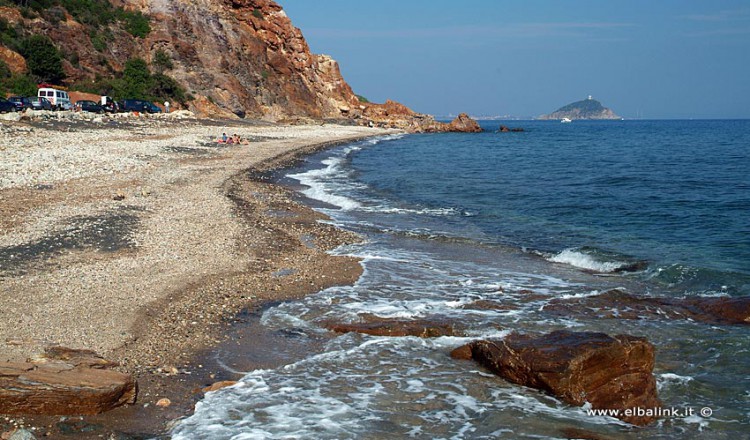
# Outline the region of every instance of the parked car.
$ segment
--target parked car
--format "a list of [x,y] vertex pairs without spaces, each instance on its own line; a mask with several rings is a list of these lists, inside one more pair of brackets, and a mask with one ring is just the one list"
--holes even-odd
[[151,102],[142,100],[131,99],[127,99],[122,102],[121,107],[122,111],[138,112],[149,113],[161,113],[162,110],[157,106]]
[[17,111],[22,111],[28,108],[31,108],[31,103],[30,98],[26,97],[17,96],[13,96],[7,99],[9,100],[9,101],[14,103],[16,106]]
[[55,110],[70,110],[72,106],[68,93],[66,91],[60,90],[53,88],[40,88],[38,91],[38,97],[43,97],[49,100]]
[[52,110],[53,106],[50,101],[45,98],[39,97],[30,98],[31,105],[34,110]]
[[80,111],[85,111],[95,113],[103,113],[103,109],[101,105],[93,101],[87,100],[80,100],[75,103],[75,110]]
[[0,112],[4,113],[9,112],[13,112],[17,111],[17,107],[14,103],[3,98],[0,98]]

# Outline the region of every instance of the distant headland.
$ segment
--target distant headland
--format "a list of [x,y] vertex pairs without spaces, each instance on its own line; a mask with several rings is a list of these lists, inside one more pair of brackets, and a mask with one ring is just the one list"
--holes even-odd
[[587,99],[575,102],[562,107],[554,112],[549,114],[541,116],[537,119],[544,120],[562,119],[566,118],[572,120],[581,119],[606,120],[623,119],[610,109],[605,107],[598,101],[594,99],[589,95]]

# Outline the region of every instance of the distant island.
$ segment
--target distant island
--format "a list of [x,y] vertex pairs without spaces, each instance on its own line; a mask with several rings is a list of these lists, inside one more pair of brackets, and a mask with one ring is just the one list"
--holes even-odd
[[538,119],[543,120],[549,120],[562,119],[566,118],[572,120],[581,119],[606,120],[623,119],[610,109],[605,107],[598,101],[589,96],[587,99],[572,103],[560,108],[554,112],[549,114],[540,116]]

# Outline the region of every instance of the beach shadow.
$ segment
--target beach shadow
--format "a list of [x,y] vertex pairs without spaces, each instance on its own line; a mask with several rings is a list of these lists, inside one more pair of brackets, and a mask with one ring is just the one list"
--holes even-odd
[[95,251],[107,253],[112,253],[126,249],[133,249],[137,246],[132,236],[141,223],[137,213],[141,209],[129,207],[125,207],[97,216],[86,216],[74,217],[64,223],[62,229],[37,240],[12,246],[0,247],[0,276],[27,274],[30,270],[42,268],[50,263],[55,257],[74,251]]

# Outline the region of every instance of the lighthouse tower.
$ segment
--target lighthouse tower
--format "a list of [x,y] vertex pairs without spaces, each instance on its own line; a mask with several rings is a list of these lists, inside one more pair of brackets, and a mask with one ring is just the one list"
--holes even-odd
[[592,100],[592,98],[593,100],[592,95],[588,95],[588,100]]

